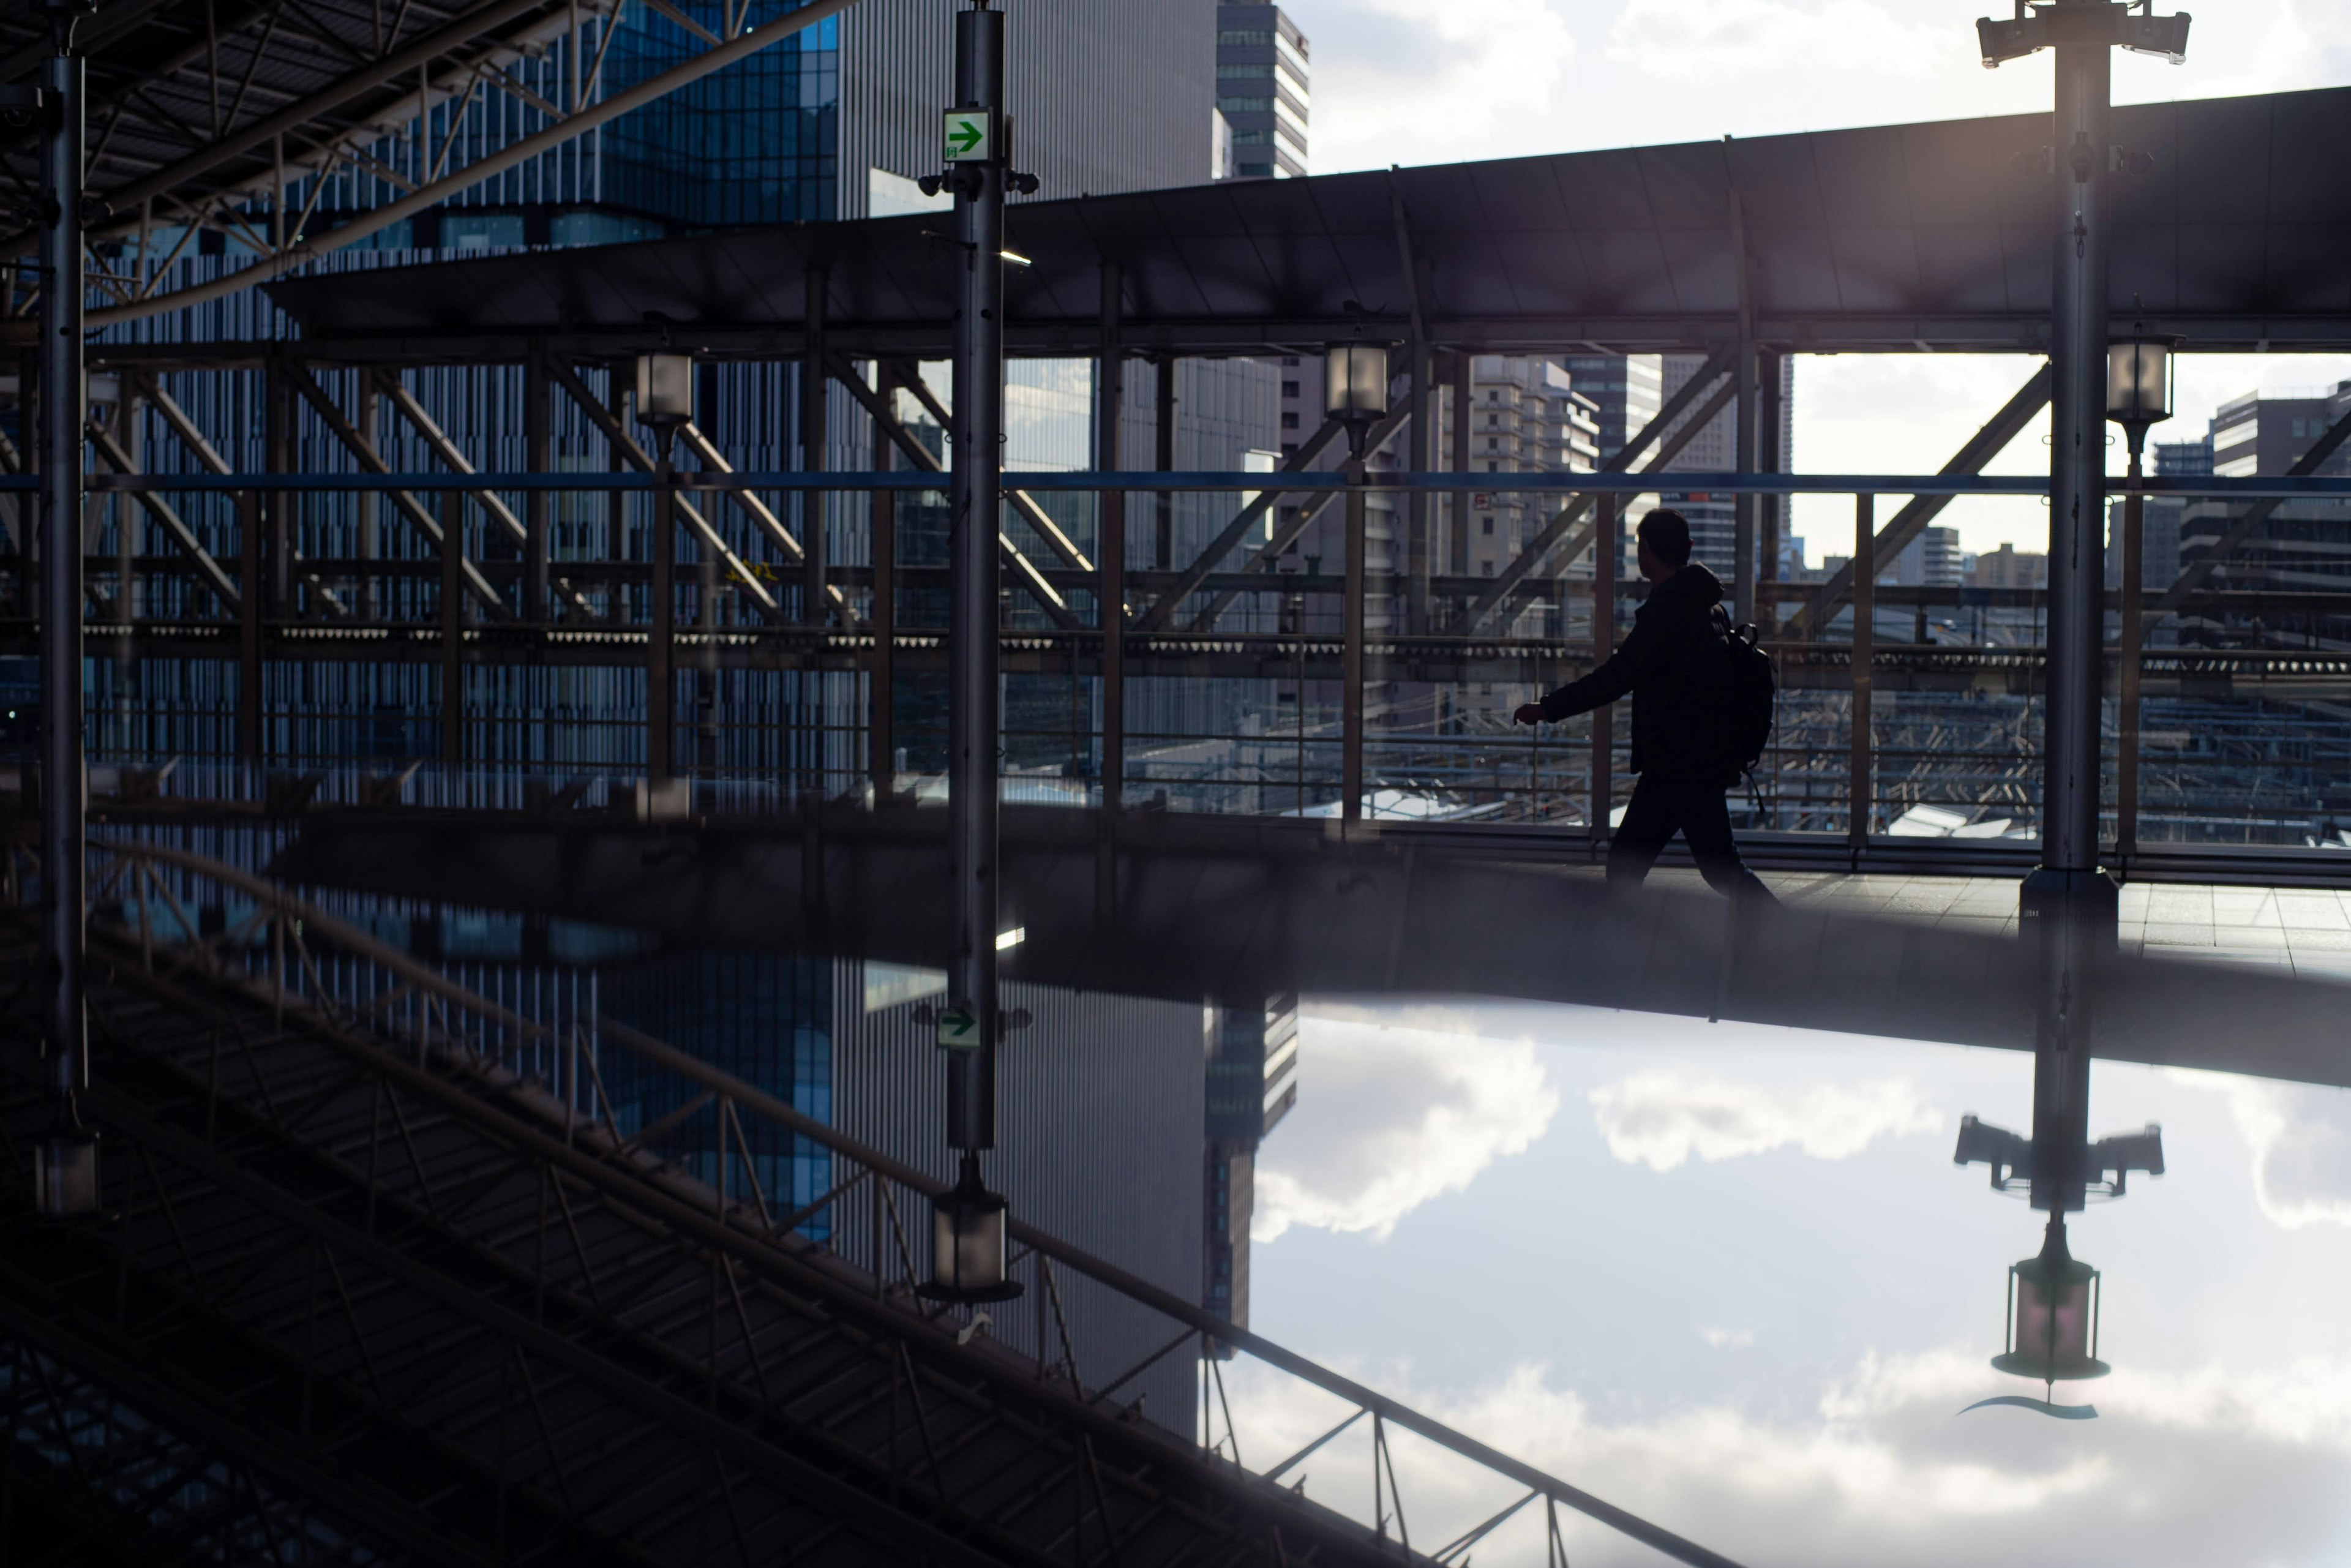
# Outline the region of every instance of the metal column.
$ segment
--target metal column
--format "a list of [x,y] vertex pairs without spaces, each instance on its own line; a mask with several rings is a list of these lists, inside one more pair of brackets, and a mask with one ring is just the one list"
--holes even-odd
[[[1450,469],[1457,474],[1468,472],[1470,464],[1473,353],[1465,350],[1455,353],[1452,363],[1452,417]],[[1452,576],[1466,577],[1468,573],[1471,495],[1457,490],[1450,497],[1451,537],[1448,542],[1447,570]]]
[[[1758,351],[1754,337],[1751,267],[1747,250],[1741,203],[1735,191],[1730,197],[1734,265],[1737,268],[1738,338],[1733,365],[1735,392],[1734,469],[1740,474],[1752,474],[1756,467],[1759,407]],[[1758,497],[1750,492],[1734,497],[1733,621],[1742,625],[1756,619],[1758,562],[1756,554]]]
[[1862,494],[1855,498],[1855,530],[1853,579],[1853,614],[1850,663],[1848,841],[1855,870],[1866,848],[1872,811],[1874,626],[1876,569],[1874,497]]
[[55,7],[57,52],[44,62],[41,80],[43,222],[41,235],[39,456],[42,529],[41,678],[42,832],[45,963],[42,969],[45,1067],[53,1103],[53,1123],[36,1160],[36,1197],[41,1211],[53,1216],[89,1212],[98,1207],[97,1136],[80,1125],[78,1098],[88,1083],[85,958],[85,779],[83,741],[83,477],[84,450],[82,176],[84,162],[83,61],[72,53],[70,13]]
[[[2110,47],[2102,44],[2063,44],[2055,49],[2055,282],[2052,329],[2053,371],[2047,710],[2042,869],[2067,876],[2094,873],[2097,865],[2105,490],[2105,376],[2106,359]],[[2060,10],[2095,0],[2065,0]]]
[[[1409,494],[1405,563],[1406,575],[1405,601],[1408,617],[1403,630],[1424,634],[1430,631],[1431,576],[1433,570],[1431,497],[1427,491],[1416,489]],[[1426,340],[1416,335],[1408,348],[1408,467],[1416,473],[1434,469],[1436,444],[1431,420],[1438,404],[1430,389],[1432,352]]]
[[[526,624],[537,624],[549,618],[549,528],[551,492],[535,489],[525,496],[525,568],[522,620]],[[552,470],[552,386],[542,346],[534,343],[526,356],[524,371],[526,465],[533,474],[544,474]]]
[[657,459],[650,543],[651,565],[651,599],[647,659],[646,716],[646,769],[651,780],[666,783],[674,774],[674,670],[675,541],[677,525],[674,432],[665,427],[655,433],[660,448]]
[[2137,849],[2141,678],[2145,639],[2143,617],[2143,432],[2134,428],[2131,433],[2126,491],[2122,527],[2121,613],[2118,684],[2118,737],[2116,847],[2117,862],[2125,868]]
[[[870,558],[872,580],[868,621],[873,641],[868,677],[868,771],[876,807],[890,805],[895,794],[894,690],[895,583],[894,492],[878,487],[870,494]],[[883,419],[874,418],[872,432],[872,467],[880,472],[895,468],[896,459]],[[895,405],[896,387],[893,368],[878,360],[873,367],[878,405],[886,410]]]
[[442,674],[440,702],[440,760],[453,768],[464,762],[464,634],[467,618],[467,594],[464,577],[465,493],[453,487],[443,492],[439,619],[442,642]]
[[[1614,652],[1618,571],[1622,555],[1621,497],[1612,493],[1600,497],[1594,551],[1593,601],[1592,615],[1593,661],[1595,668]],[[1591,731],[1591,803],[1587,830],[1589,841],[1595,850],[1609,839],[1614,785],[1613,703],[1593,710]]]
[[996,1052],[999,1030],[996,938],[998,934],[998,547],[1003,382],[1002,298],[1003,210],[1008,166],[1003,131],[1004,19],[1001,12],[977,7],[956,13],[956,107],[986,110],[998,131],[987,162],[956,164],[956,230],[963,268],[955,346],[950,516],[951,533],[949,757],[953,926],[949,997],[975,1019],[977,1043],[950,1055],[947,1114],[950,1146],[967,1152],[993,1147],[996,1129]]
[[1344,564],[1343,615],[1343,632],[1342,674],[1342,819],[1350,823],[1361,821],[1364,779],[1364,726],[1365,600],[1367,591],[1365,457],[1360,454],[1351,456],[1346,465]]
[[[1163,473],[1175,468],[1176,378],[1177,360],[1164,353],[1155,357],[1155,467]],[[1156,495],[1154,565],[1162,571],[1173,570],[1174,496],[1163,490]]]
[[[1758,472],[1785,473],[1788,457],[1784,437],[1786,355],[1774,351],[1759,353],[1759,405],[1757,437]],[[1775,585],[1780,578],[1783,517],[1789,504],[1785,496],[1759,497],[1758,579],[1761,585]],[[1757,622],[1767,637],[1775,632],[1779,603],[1760,588],[1757,596]]]
[[[1101,659],[1101,809],[1105,825],[1122,809],[1124,758],[1123,706],[1125,509],[1123,490],[1106,489],[1099,493],[1096,547],[1098,620],[1102,637]],[[1122,465],[1121,437],[1123,409],[1123,362],[1120,340],[1123,308],[1123,273],[1117,263],[1104,262],[1101,277],[1101,346],[1096,366],[1096,425],[1094,460],[1098,471],[1116,472]]]
[[[801,370],[800,436],[801,466],[805,472],[821,472],[827,469],[829,377],[826,369],[829,274],[822,266],[810,266],[805,277],[806,351]],[[819,490],[801,491],[800,538],[803,549],[802,621],[811,626],[824,626],[828,618],[828,598],[825,587],[829,563],[827,529],[828,497]],[[804,677],[812,686],[821,684],[821,674],[812,670]]]

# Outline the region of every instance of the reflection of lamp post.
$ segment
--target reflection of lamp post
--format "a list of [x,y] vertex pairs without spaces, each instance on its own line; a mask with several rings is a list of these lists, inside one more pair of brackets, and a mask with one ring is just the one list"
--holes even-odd
[[1968,1114],[1961,1121],[1954,1164],[1986,1163],[1994,1191],[2028,1190],[2034,1207],[2050,1213],[2043,1251],[2011,1267],[2005,1352],[1991,1362],[1997,1370],[2049,1383],[2104,1376],[2109,1368],[2095,1357],[2098,1307],[2102,1297],[2098,1271],[2073,1259],[2067,1249],[2064,1215],[2083,1208],[2091,1191],[2111,1199],[2124,1197],[2131,1171],[2160,1176],[2165,1169],[2159,1126],[2150,1124],[2142,1132],[2114,1135],[2070,1149],[2050,1148]]
[[977,1150],[963,1155],[961,1175],[956,1186],[935,1200],[933,1211],[933,1277],[916,1293],[927,1299],[964,1303],[1006,1301],[1021,1295],[1023,1287],[1007,1278],[1006,1242],[1008,1206],[1004,1198],[987,1190],[982,1182]]
[[2147,428],[2172,416],[2173,358],[2171,340],[2139,337],[2109,344],[2105,417],[2124,426],[2127,445],[2127,474],[2120,541],[2122,549],[2120,652],[2118,709],[2120,727],[2116,805],[2116,848],[2118,859],[2136,851],[2139,699],[2143,635],[2143,450]]
[[2006,1352],[1991,1361],[1997,1370],[2045,1382],[2082,1380],[2105,1376],[2111,1368],[2095,1357],[2101,1276],[2096,1270],[2070,1257],[2062,1214],[2050,1216],[2042,1253],[2011,1267]]
[[656,492],[652,546],[652,628],[648,644],[647,695],[648,775],[657,782],[666,782],[674,774],[673,665],[676,494],[674,462],[675,433],[694,413],[694,362],[689,355],[652,352],[639,357],[636,369],[636,409],[639,419],[654,430],[656,441]]

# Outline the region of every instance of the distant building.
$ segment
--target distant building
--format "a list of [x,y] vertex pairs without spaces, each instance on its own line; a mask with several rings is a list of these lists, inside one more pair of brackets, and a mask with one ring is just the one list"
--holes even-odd
[[[1241,1327],[1248,1326],[1249,1305],[1249,1230],[1253,1214],[1254,1164],[1261,1141],[1293,1106],[1298,1095],[1297,998],[1293,994],[1270,998],[1262,1010],[1209,1006],[1204,1010],[1207,1080],[1205,1104],[1203,1308]],[[1232,1347],[1217,1344],[1210,1353],[1229,1360]]]
[[[2209,580],[2215,589],[2285,591],[2342,590],[2351,579],[2351,504],[2331,499],[2294,499],[2282,503],[2252,537],[2237,541],[2216,564]],[[2211,420],[2209,441],[2212,474],[2224,478],[2287,474],[2335,424],[2351,414],[2351,380],[2327,390],[2274,395],[2247,394],[2223,404]],[[2218,501],[2189,501],[2179,508],[2178,567],[2183,570],[2212,557],[2219,549],[2235,507]],[[2346,444],[2314,469],[2321,476],[2351,476],[2351,444]],[[2320,630],[2316,623],[2273,613],[2262,618],[2271,634]],[[2324,628],[2328,637],[2341,637],[2346,630],[2337,617]],[[2170,461],[2193,462],[2193,453],[2178,453]],[[2158,447],[2159,465],[2168,454]]]
[[[1694,559],[1705,563],[1729,584],[1734,574],[1736,520],[1734,497],[1710,492],[1661,491],[1660,501],[1681,511],[1691,524]],[[1667,472],[1727,473],[1737,470],[1735,407],[1728,404],[1665,465]],[[1794,355],[1779,356],[1781,379],[1780,436],[1783,465],[1792,459]],[[1663,355],[1663,396],[1669,400],[1705,367],[1706,356],[1692,354]],[[1686,427],[1691,416],[1687,412],[1668,427],[1667,436]],[[1757,546],[1762,545],[1759,525]]]
[[1217,9],[1217,110],[1229,125],[1232,146],[1231,178],[1302,177],[1308,167],[1309,81],[1310,47],[1306,37],[1279,6],[1269,5],[1219,5]]
[[1947,527],[1928,527],[1896,556],[1892,570],[1881,579],[1898,586],[1956,587],[1963,582],[1961,555],[1957,530]]
[[2046,589],[2048,580],[2046,554],[2036,552],[2018,552],[2011,544],[2004,543],[1996,550],[1978,554],[1975,562],[1973,586],[1998,589]]

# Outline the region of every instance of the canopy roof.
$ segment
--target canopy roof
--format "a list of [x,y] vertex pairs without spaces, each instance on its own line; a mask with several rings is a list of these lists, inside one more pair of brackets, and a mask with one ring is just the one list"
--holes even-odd
[[[1749,248],[1758,337],[1792,350],[2040,349],[2047,335],[2055,177],[2042,168],[2050,117],[2023,115],[1535,157],[1018,204],[1008,218],[1008,246],[1033,261],[1008,277],[1008,343],[1018,353],[1086,353],[1100,339],[1102,263],[1120,267],[1126,346],[1211,354],[1312,347],[1357,327],[1403,338],[1417,304],[1433,344],[1501,351],[1596,347],[1626,350],[1698,347],[1731,334],[1740,310],[1736,235]],[[758,228],[631,245],[561,249],[282,281],[268,289],[312,339],[404,339],[404,350],[428,354],[463,339],[491,354],[505,335],[613,350],[664,343],[722,353],[789,353],[800,343],[808,268],[825,267],[831,340],[845,351],[943,353],[949,339],[956,253],[945,214]],[[2151,171],[2117,176],[2112,293],[2118,331],[2138,321],[2206,349],[2351,347],[2351,88],[2117,109],[2116,144],[2154,157]]]

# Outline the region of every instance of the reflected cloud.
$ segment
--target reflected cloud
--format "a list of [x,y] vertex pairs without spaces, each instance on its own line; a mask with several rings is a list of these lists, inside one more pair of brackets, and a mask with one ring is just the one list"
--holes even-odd
[[1828,0],[1823,4],[1791,4],[1784,0],[1627,0],[1610,32],[1606,55],[1612,62],[1684,84],[1845,72],[1922,76],[1958,60],[1976,64],[1973,37],[1938,16],[1919,18],[1908,9],[1857,0]]
[[2351,1226],[2351,1096],[2339,1090],[2273,1082],[2193,1070],[2172,1070],[2170,1076],[2225,1098],[2238,1129],[2252,1149],[2252,1179],[2257,1204],[2264,1218],[2283,1228],[2297,1229],[2314,1224]]
[[[1812,1415],[1776,1417],[1722,1404],[1627,1416],[1561,1385],[1549,1364],[1528,1362],[1477,1390],[1416,1388],[1411,1367],[1350,1368],[1432,1416],[1740,1562],[1887,1568],[1990,1562],[2035,1567],[2124,1561],[2146,1568],[2201,1568],[2211,1563],[2312,1563],[2341,1560],[2341,1467],[2351,1455],[2351,1363],[2316,1362],[2262,1377],[2121,1372],[2096,1385],[2101,1420],[2075,1426],[2007,1408],[1955,1416],[1960,1406],[2009,1383],[1984,1367],[1980,1347],[1952,1347],[1908,1356],[1869,1356],[1821,1389]],[[1227,1373],[1246,1452],[1286,1454],[1332,1424],[1335,1405],[1325,1396],[1248,1363]],[[1416,1530],[1439,1539],[1510,1500],[1494,1480],[1400,1446],[1397,1478]],[[1646,1550],[1564,1512],[1571,1559],[1580,1564],[1656,1562]],[[1369,1484],[1356,1454],[1336,1451],[1309,1465],[1308,1495],[1345,1507]],[[1538,1527],[1479,1545],[1477,1561],[1500,1567],[1544,1561]]]
[[1270,1242],[1294,1225],[1387,1238],[1405,1214],[1437,1197],[1465,1188],[1496,1160],[1522,1153],[1547,1131],[1560,1103],[1530,1041],[1496,1041],[1408,1029],[1379,1030],[1309,1015],[1301,1055],[1310,1062],[1313,1089],[1259,1155],[1252,1239]]
[[1719,1077],[1647,1071],[1587,1092],[1596,1124],[1614,1159],[1664,1172],[1677,1168],[1693,1156],[1707,1162],[1723,1161],[1794,1145],[1812,1157],[1833,1160],[1850,1157],[1878,1138],[1934,1132],[1946,1124],[1921,1090],[1907,1080],[1786,1089],[1738,1082]]

